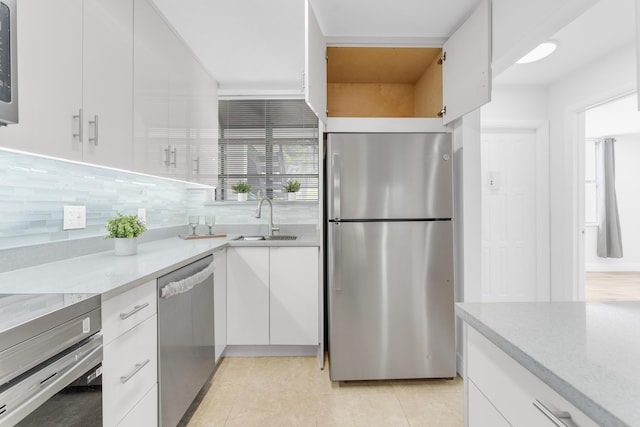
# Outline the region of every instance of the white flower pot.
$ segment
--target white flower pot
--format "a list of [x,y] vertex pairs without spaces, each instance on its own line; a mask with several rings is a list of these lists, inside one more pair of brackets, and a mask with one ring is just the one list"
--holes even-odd
[[296,193],[294,192],[289,192],[287,193],[288,199],[288,201],[295,201],[296,199]]
[[125,256],[134,255],[137,253],[137,238],[114,238],[115,246],[115,255],[121,256]]
[[246,201],[247,201],[248,195],[248,193],[237,193],[237,197],[239,202]]

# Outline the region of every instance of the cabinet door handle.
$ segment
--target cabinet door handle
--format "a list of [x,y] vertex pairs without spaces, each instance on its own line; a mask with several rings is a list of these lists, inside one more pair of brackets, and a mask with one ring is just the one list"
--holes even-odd
[[99,121],[98,115],[95,115],[93,121],[90,120],[88,123],[93,126],[94,131],[93,138],[90,137],[89,140],[90,143],[93,143],[94,146],[98,146],[99,134],[99,126],[98,119]]
[[147,301],[146,303],[139,305],[134,306],[134,308],[129,312],[120,314],[120,318],[121,320],[125,320],[148,306],[150,305]]
[[175,168],[177,167],[177,149],[175,146],[173,150],[171,150],[171,154],[173,155],[173,162],[169,162],[171,163],[169,164]]
[[132,372],[125,376],[121,376],[120,379],[121,383],[123,383],[123,384],[127,382],[133,377],[145,366],[150,362],[150,359],[146,359],[146,360],[140,363],[136,364]]
[[533,401],[533,405],[558,427],[578,427],[573,421],[569,412],[563,411],[553,411],[547,408],[543,403],[536,399]]
[[168,167],[172,164],[170,162],[170,157],[171,147],[169,144],[164,150],[165,154],[165,158],[164,162],[166,167]]
[[73,115],[73,119],[77,119],[78,121],[78,132],[73,134],[73,138],[78,138],[79,142],[83,142],[83,111],[81,107],[77,115]]
[[200,161],[199,157],[196,157],[193,161],[195,165],[194,169],[194,173],[197,174],[199,174],[200,170]]

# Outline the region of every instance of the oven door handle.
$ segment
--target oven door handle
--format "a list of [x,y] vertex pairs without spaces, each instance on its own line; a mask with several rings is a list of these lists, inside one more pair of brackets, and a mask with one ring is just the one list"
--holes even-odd
[[[96,334],[87,341],[84,345],[37,371],[24,380],[1,393],[3,402],[7,398],[13,400],[15,405],[12,410],[8,410],[4,415],[0,415],[0,422],[10,425],[16,424],[56,394],[89,370],[102,362],[103,353],[102,338],[101,334]],[[12,393],[21,393],[25,395],[14,397]],[[98,368],[97,376],[101,375],[101,368]]]
[[168,283],[160,289],[160,298],[165,299],[188,292],[194,287],[202,282],[214,273],[215,265],[215,260],[209,264],[209,265],[199,272],[192,275],[184,279]]

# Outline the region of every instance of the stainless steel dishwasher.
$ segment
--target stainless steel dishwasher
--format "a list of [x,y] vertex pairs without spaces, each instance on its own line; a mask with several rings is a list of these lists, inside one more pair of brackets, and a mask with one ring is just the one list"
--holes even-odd
[[213,275],[214,267],[213,256],[209,255],[158,279],[158,359],[159,381],[159,415],[160,425],[164,427],[176,426],[180,421],[198,393],[213,372],[215,365],[214,342],[214,298]]

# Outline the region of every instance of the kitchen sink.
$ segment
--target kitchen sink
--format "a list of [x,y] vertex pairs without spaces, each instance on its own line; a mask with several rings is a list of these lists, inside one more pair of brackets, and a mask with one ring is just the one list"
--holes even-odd
[[297,240],[299,236],[291,235],[277,235],[271,236],[259,235],[254,236],[241,236],[233,240],[246,241],[250,241],[271,240],[286,241]]

